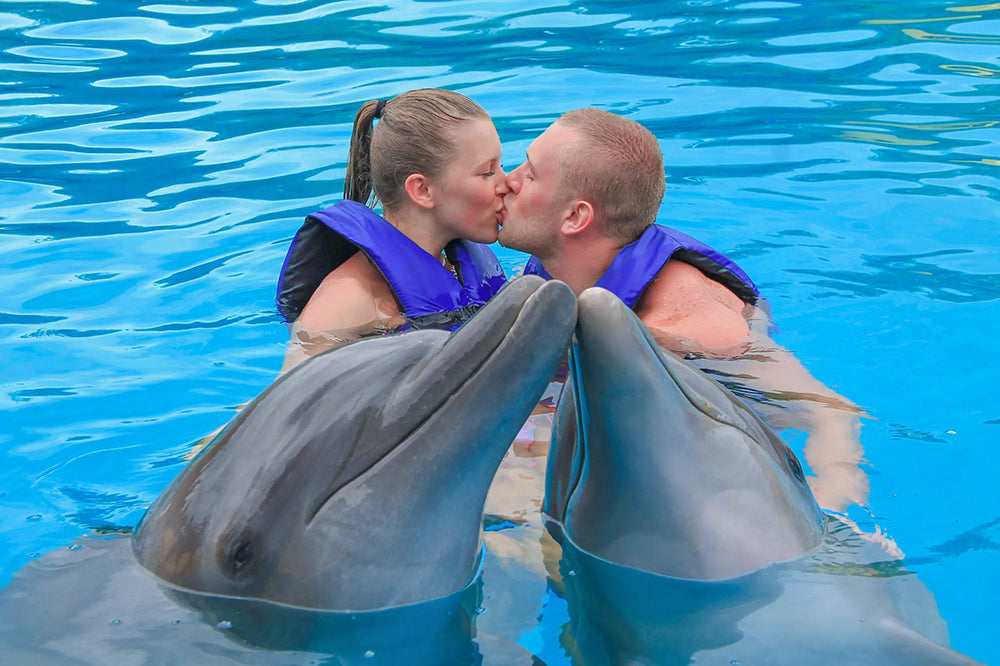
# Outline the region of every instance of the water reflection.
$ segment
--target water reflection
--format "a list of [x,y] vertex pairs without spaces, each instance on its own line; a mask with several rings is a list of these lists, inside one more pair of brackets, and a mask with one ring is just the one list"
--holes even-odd
[[919,293],[931,299],[960,303],[991,301],[1000,298],[1000,274],[971,274],[937,265],[923,260],[930,258],[971,253],[971,250],[942,250],[923,254],[894,256],[861,255],[864,266],[873,270],[866,272],[857,272],[837,270],[787,269],[789,273],[812,276],[822,278],[809,282],[820,287],[829,288],[858,297],[875,297],[890,292]]

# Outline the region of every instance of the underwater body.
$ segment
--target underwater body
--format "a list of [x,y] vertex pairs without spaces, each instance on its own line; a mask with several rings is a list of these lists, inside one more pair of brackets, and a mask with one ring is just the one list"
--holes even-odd
[[[85,535],[127,533],[185,465],[194,442],[224,423],[275,379],[288,336],[273,310],[274,282],[289,240],[305,215],[339,199],[351,119],[360,103],[422,85],[452,87],[477,99],[497,121],[508,170],[522,161],[525,147],[561,112],[587,103],[625,114],[649,126],[664,147],[669,187],[658,220],[696,236],[738,260],[770,299],[780,341],[822,379],[867,411],[861,437],[872,496],[847,514],[866,532],[884,529],[906,554],[900,563],[932,592],[955,649],[988,664],[1000,660],[992,635],[1000,580],[1000,504],[991,489],[999,467],[992,450],[1000,420],[992,390],[997,365],[990,353],[998,313],[996,169],[1000,146],[992,110],[997,96],[997,8],[957,3],[832,3],[821,9],[794,2],[576,3],[487,8],[460,2],[400,3],[394,6],[284,1],[240,5],[5,3],[0,9],[4,96],[0,157],[0,240],[6,268],[0,317],[4,362],[0,504],[4,583],[27,564],[68,547]],[[549,664],[570,663],[557,635],[569,615],[537,574],[502,568],[525,599],[489,599],[476,624],[483,634],[508,635]],[[488,580],[491,550],[530,525],[502,523],[486,532]],[[517,459],[500,470],[538,474],[536,459]],[[101,617],[99,630],[122,629],[129,618]],[[499,249],[510,274],[526,257]],[[787,445],[801,454],[803,435],[785,431]]]

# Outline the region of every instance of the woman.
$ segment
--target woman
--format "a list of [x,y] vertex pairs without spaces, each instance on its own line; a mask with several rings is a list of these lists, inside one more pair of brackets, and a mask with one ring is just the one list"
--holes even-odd
[[[426,327],[455,328],[492,297],[506,281],[498,262],[485,244],[496,242],[506,185],[500,162],[501,144],[487,112],[466,96],[440,88],[408,91],[392,99],[366,102],[355,116],[343,201],[308,217],[294,239],[285,260],[278,289],[278,310],[294,327],[285,369],[331,346],[374,333]],[[369,208],[381,201],[385,217],[378,216]]]

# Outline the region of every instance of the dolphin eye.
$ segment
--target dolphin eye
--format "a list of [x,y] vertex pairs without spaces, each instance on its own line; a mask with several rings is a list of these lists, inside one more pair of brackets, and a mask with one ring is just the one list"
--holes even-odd
[[787,466],[792,473],[800,482],[804,482],[805,480],[803,469],[800,462],[791,449],[786,448],[785,454]]
[[244,542],[238,545],[232,556],[233,567],[237,572],[243,569],[243,567],[247,565],[252,558],[252,552],[250,544],[248,542]]
[[253,540],[247,534],[242,534],[237,538],[230,540],[220,553],[220,563],[222,571],[231,579],[238,579],[244,577],[248,572],[256,556],[256,551]]

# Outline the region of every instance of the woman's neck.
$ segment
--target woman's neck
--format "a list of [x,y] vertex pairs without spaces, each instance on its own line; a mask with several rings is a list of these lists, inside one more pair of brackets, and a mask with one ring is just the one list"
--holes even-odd
[[451,239],[445,238],[435,227],[433,220],[416,210],[407,210],[403,211],[384,211],[384,218],[420,247],[436,258],[441,258],[445,247]]

